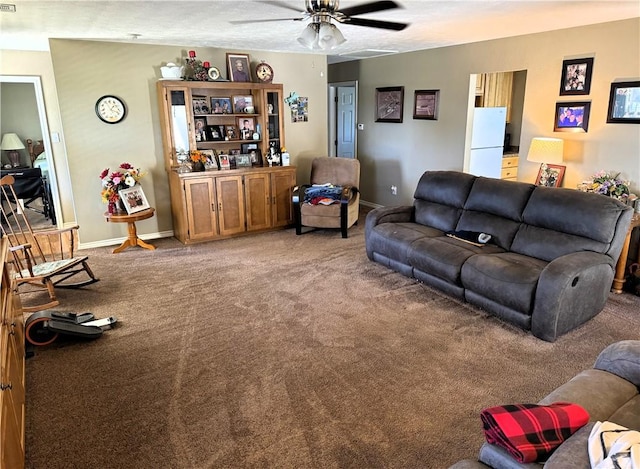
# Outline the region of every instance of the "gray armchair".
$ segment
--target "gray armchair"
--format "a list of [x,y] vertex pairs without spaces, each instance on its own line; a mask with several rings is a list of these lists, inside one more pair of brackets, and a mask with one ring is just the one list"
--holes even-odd
[[[313,160],[309,185],[302,185],[294,190],[293,197],[294,216],[297,236],[302,234],[302,227],[327,228],[339,228],[343,238],[347,238],[347,229],[357,223],[359,210],[359,201],[360,165],[359,160],[335,157],[318,157]],[[338,203],[328,205],[304,203],[305,191],[315,185],[319,185],[328,183],[342,188]]]

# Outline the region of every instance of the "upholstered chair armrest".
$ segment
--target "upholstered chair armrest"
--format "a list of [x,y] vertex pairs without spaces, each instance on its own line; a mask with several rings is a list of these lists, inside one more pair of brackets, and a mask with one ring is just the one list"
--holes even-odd
[[360,191],[354,186],[343,186],[341,197],[341,203],[347,203]]
[[606,255],[594,252],[581,251],[568,254],[555,259],[548,264],[541,273],[538,282],[531,321],[531,331],[537,337],[550,342],[555,341],[557,337],[573,329],[593,317],[601,311],[608,297],[614,275],[611,257]]
[[598,356],[595,363],[594,368],[612,373],[630,382],[640,389],[640,340],[626,340],[614,343],[605,348]]
[[309,184],[302,185],[296,186],[294,187],[292,193],[292,199],[294,203],[300,203],[304,201],[304,195],[307,188],[311,187],[310,183]]

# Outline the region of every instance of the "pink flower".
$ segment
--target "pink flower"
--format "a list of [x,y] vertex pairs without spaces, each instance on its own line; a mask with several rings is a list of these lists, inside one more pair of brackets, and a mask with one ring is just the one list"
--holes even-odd
[[133,169],[133,166],[130,164],[125,162],[120,165],[120,168],[125,169]]
[[100,175],[100,179],[104,179],[108,174],[109,170],[107,167],[106,169],[104,169]]

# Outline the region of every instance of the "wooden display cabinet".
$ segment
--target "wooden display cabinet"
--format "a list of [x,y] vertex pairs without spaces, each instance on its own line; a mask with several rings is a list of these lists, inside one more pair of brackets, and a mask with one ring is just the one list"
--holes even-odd
[[[171,81],[158,81],[157,87],[162,125],[165,167],[169,175],[174,234],[183,243],[201,242],[286,227],[293,223],[292,192],[296,182],[295,167],[266,167],[266,158],[272,146],[279,151],[284,145],[282,84],[223,82]],[[256,144],[262,155],[262,166],[224,170],[212,170],[182,173],[178,169],[191,150],[214,150],[218,153],[229,153],[247,143]],[[253,120],[255,135],[242,135],[237,125],[246,118]],[[234,97],[246,97],[252,112],[242,112],[234,107]],[[213,112],[217,104],[227,102],[232,113]],[[210,127],[217,132],[202,134],[202,127]],[[237,133],[231,135],[222,130],[234,126]]]
[[8,241],[3,237],[0,241],[0,260],[2,267],[2,277],[0,291],[0,298],[2,307],[0,321],[0,349],[1,353],[0,386],[0,469],[23,469],[25,464],[25,340],[23,314],[19,297],[14,288],[14,283],[11,279],[10,268],[7,262]]

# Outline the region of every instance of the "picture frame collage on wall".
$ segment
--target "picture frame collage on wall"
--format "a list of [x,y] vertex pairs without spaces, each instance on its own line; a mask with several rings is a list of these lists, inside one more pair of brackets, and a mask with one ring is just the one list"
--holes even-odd
[[[570,96],[589,95],[590,91],[594,64],[594,57],[585,57],[587,58],[569,59],[563,61],[561,73],[559,96]],[[567,102],[557,101],[555,107],[553,132],[581,132],[586,133],[588,130],[590,115],[591,101],[577,101]]]

